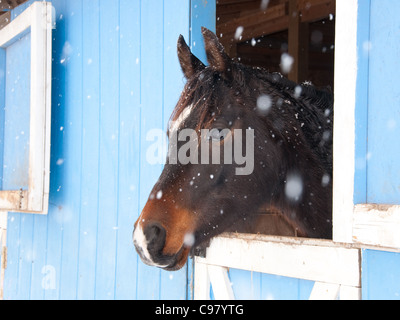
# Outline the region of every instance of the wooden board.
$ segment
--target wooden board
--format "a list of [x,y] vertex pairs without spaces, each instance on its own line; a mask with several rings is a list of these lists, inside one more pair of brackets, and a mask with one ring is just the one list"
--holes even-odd
[[359,249],[345,247],[340,244],[336,245],[329,241],[297,239],[286,239],[252,235],[225,234],[212,240],[210,246],[207,250],[206,258],[197,258],[198,262],[207,264],[278,275],[282,276],[356,287],[361,287],[360,258],[360,253]]
[[400,248],[400,206],[366,204],[364,205],[357,205],[354,212],[353,225],[353,242],[358,243],[390,248]]

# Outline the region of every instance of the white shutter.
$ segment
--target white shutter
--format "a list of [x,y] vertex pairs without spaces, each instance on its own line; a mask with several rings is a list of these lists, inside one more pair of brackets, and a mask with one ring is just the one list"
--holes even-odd
[[30,92],[22,92],[17,94],[30,94],[30,100],[29,156],[28,185],[27,191],[23,189],[15,190],[0,190],[0,210],[46,214],[48,210],[49,181],[50,167],[50,136],[51,114],[51,74],[52,34],[54,10],[50,3],[44,2],[35,2],[0,31],[0,47],[5,49],[29,33],[31,38],[30,47],[31,56],[30,83]]

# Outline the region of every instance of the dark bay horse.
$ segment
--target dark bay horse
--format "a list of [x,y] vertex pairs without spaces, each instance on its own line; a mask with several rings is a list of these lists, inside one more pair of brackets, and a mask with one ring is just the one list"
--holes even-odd
[[[168,134],[170,150],[163,172],[155,185],[143,210],[135,225],[133,240],[138,253],[145,263],[169,270],[177,270],[184,265],[191,250],[219,234],[241,224],[260,209],[267,207],[279,212],[282,216],[296,231],[298,236],[318,238],[332,238],[331,208],[332,204],[332,147],[333,95],[327,90],[320,90],[309,84],[298,85],[275,73],[270,73],[263,69],[245,66],[229,58],[215,35],[209,30],[202,28],[208,63],[207,67],[192,54],[181,35],[178,41],[178,57],[187,82],[172,115]],[[187,134],[182,138],[180,134],[186,130]]]

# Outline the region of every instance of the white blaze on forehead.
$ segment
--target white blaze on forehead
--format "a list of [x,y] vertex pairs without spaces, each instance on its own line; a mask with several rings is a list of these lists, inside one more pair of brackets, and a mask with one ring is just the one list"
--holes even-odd
[[193,104],[191,104],[183,110],[179,116],[175,121],[171,121],[170,124],[169,130],[171,135],[178,130],[183,122],[187,119],[191,112],[193,108]]

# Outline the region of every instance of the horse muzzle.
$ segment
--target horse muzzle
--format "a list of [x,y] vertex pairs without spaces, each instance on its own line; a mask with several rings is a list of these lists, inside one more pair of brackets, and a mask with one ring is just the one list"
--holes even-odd
[[163,252],[165,246],[167,233],[165,228],[159,223],[149,223],[143,226],[137,222],[133,234],[133,242],[138,253],[141,259],[145,264],[158,267],[170,271],[178,270],[183,267],[187,260],[190,249],[183,246],[177,252],[172,254],[170,253],[167,254]]

